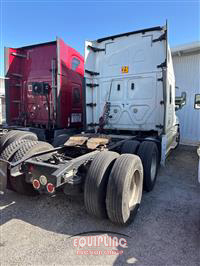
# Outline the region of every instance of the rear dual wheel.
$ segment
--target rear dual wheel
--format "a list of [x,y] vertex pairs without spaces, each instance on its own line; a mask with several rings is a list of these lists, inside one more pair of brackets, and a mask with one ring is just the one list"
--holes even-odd
[[99,153],[92,162],[86,177],[84,195],[85,206],[88,212],[89,213],[97,217],[102,218],[108,217],[113,222],[119,224],[125,224],[132,220],[136,213],[140,204],[142,195],[143,177],[143,170],[140,158],[136,155],[126,154],[119,156],[116,152],[105,151]]
[[139,157],[135,155],[127,154],[122,154],[116,161],[114,165],[110,174],[107,188],[106,203],[106,207],[109,219],[113,222],[119,224],[126,224],[131,222],[134,218],[140,205],[142,195],[143,181],[143,169],[141,161]]
[[143,141],[141,144],[139,141],[135,140],[127,140],[123,145],[121,149],[121,153],[124,154],[128,153],[129,154],[136,154],[141,158],[144,170],[144,190],[148,192],[152,190],[153,190],[154,186],[156,182],[158,168],[159,162],[159,152],[157,146],[157,144],[151,141]]
[[103,218],[107,217],[106,208],[105,197],[106,199],[106,191],[109,175],[111,171],[113,165],[115,161],[119,156],[119,154],[115,152],[107,151],[102,151],[95,157],[91,164],[87,174],[85,182],[84,195],[84,199],[86,210],[91,214],[99,218]]
[[158,167],[159,163],[159,154],[157,146],[154,142],[149,141],[145,141],[140,144],[137,154],[141,159],[143,165],[144,171],[144,187],[145,191],[150,192],[154,187],[156,182],[157,176]]

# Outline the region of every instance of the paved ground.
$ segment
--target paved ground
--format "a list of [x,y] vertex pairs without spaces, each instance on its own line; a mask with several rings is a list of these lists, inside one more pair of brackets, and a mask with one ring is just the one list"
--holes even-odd
[[[59,195],[53,198],[40,197],[32,198],[28,198],[9,191],[6,196],[0,197],[1,219],[0,244],[0,263],[2,266],[7,265],[122,265],[126,264],[143,265],[171,265],[200,265],[200,186],[197,182],[197,160],[196,149],[182,146],[174,152],[168,160],[166,169],[160,169],[157,183],[153,192],[144,194],[140,211],[137,216],[134,223],[127,227],[120,227],[112,225],[109,221],[105,220],[101,221],[91,217],[86,213],[82,202],[82,198],[71,199],[63,195]],[[130,236],[128,240],[128,247],[124,249],[120,248],[124,252],[123,255],[76,255],[77,248],[73,247],[73,239],[67,238],[71,235],[87,230],[110,230],[124,233]]]

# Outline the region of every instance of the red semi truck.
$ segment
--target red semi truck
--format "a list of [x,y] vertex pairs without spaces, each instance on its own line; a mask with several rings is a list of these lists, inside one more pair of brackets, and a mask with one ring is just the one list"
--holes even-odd
[[83,106],[82,101],[82,89],[84,81],[84,58],[76,50],[65,44],[62,39],[57,38],[56,41],[38,44],[17,48],[5,48],[5,74],[7,79],[5,83],[6,103],[6,120],[8,129],[16,129],[30,131],[36,133],[39,139],[51,141],[61,134],[66,134],[82,127],[83,121],[82,110]]

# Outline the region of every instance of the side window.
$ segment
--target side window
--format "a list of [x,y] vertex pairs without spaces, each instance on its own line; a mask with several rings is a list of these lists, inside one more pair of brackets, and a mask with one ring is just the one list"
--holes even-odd
[[74,57],[73,59],[72,57],[71,65],[71,69],[75,71],[80,64],[80,60]]
[[73,88],[72,97],[72,101],[74,105],[76,105],[80,104],[81,100],[80,88]]
[[194,108],[196,109],[200,109],[200,94],[196,94],[195,97]]

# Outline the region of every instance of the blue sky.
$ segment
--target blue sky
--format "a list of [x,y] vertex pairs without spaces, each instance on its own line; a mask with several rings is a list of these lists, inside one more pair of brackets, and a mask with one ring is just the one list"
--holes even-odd
[[124,1],[99,1],[101,0],[93,1],[69,1],[61,0],[56,1],[44,0],[40,1],[18,0],[0,0],[0,6],[1,10],[0,15],[0,75],[3,75],[3,46],[14,47],[18,47],[30,44],[55,40],[56,36],[63,38],[65,42],[76,49],[83,54],[84,48],[84,40],[89,39],[91,40],[106,36],[165,24],[165,20],[168,19],[170,44],[174,46],[195,41],[200,40],[200,2],[191,0],[187,1],[166,0],[160,1],[130,1],[132,0]]

